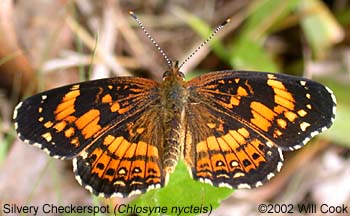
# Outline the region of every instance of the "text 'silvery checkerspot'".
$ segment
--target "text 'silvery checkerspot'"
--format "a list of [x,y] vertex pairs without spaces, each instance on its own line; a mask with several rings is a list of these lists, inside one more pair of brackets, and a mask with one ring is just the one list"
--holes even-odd
[[120,77],[96,80],[69,85],[43,92],[28,98],[16,106],[13,116],[16,130],[20,139],[42,149],[54,158],[73,159],[74,169],[77,180],[94,194],[106,197],[125,197],[165,186],[179,159],[183,159],[189,169],[193,179],[219,187],[240,188],[250,188],[259,186],[272,177],[281,169],[283,160],[282,150],[288,151],[298,149],[307,143],[312,137],[330,127],[335,117],[336,100],[331,90],[319,83],[308,79],[280,74],[245,71],[218,71],[199,76],[187,82],[175,61],[164,74],[162,83],[138,77]]

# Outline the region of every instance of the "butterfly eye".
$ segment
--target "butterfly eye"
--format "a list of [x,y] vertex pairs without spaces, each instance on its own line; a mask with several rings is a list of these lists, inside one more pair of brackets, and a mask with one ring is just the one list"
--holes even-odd
[[165,71],[163,74],[163,80],[171,75],[170,71]]
[[178,77],[183,78],[181,79],[185,80],[185,76],[184,73],[179,71],[178,73]]

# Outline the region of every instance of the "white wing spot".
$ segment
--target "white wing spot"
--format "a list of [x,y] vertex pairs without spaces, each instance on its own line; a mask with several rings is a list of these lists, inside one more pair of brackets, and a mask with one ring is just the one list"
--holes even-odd
[[280,172],[281,168],[282,168],[283,164],[284,163],[280,162],[277,164],[277,171]]
[[306,122],[302,122],[300,125],[300,128],[303,132],[307,130],[306,129],[310,126],[310,124]]
[[259,187],[263,185],[264,184],[260,181],[258,181],[257,183],[256,181],[255,187]]
[[304,86],[306,85],[306,81],[300,81],[300,83],[303,87]]
[[273,173],[269,173],[267,176],[268,181],[269,180],[275,176],[275,174]]
[[236,187],[239,189],[251,189],[251,186],[249,184],[243,183],[241,184],[240,184]]
[[224,182],[218,184],[219,187],[224,187],[232,189],[232,186],[227,183],[222,183]]
[[21,102],[18,104],[17,105],[15,108],[13,115],[13,119],[16,119],[18,114],[18,109],[22,106],[22,102]]

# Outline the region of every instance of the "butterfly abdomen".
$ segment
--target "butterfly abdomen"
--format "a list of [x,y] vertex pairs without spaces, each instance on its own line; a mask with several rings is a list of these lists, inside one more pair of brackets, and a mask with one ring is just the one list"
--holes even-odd
[[168,173],[172,173],[174,170],[182,152],[184,139],[184,130],[183,126],[185,121],[184,116],[185,110],[185,104],[187,103],[187,99],[188,91],[185,87],[185,81],[179,79],[175,76],[170,76],[167,80],[163,81],[161,88],[162,88],[161,102],[162,112],[160,113],[164,130],[164,142],[161,150],[163,153],[162,161],[163,167]]

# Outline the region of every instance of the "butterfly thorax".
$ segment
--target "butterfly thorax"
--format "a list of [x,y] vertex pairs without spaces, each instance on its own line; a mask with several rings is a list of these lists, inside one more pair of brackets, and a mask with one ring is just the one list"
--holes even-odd
[[162,113],[161,111],[162,119],[162,125],[164,129],[164,139],[163,148],[160,150],[163,152],[162,163],[165,170],[169,173],[173,172],[177,163],[182,152],[184,140],[184,130],[185,110],[185,106],[187,102],[188,95],[188,91],[185,86],[185,82],[183,73],[178,70],[177,63],[175,63],[171,70],[164,73],[163,77],[163,81],[161,84],[161,105]]

